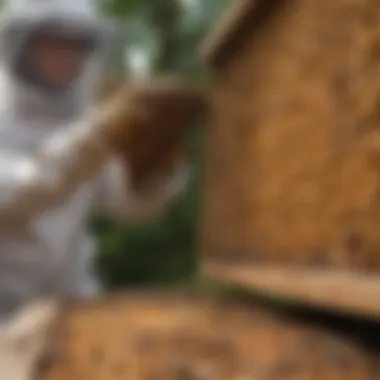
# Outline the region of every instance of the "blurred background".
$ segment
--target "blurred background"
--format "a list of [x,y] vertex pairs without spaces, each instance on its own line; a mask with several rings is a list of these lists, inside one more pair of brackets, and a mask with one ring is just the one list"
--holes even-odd
[[[193,174],[187,193],[177,201],[159,218],[143,224],[116,223],[115,221],[97,217],[92,222],[92,227],[100,241],[97,268],[107,288],[112,289],[123,287],[170,285],[186,282],[196,270],[198,261],[197,238],[197,230],[201,198],[202,172],[202,151],[203,125],[197,125],[188,140]],[[199,59],[197,51],[201,42],[227,4],[226,0],[104,0],[100,4],[105,14],[113,19],[122,32],[117,45],[109,54],[105,75],[115,76],[122,75],[133,78],[138,78],[153,74],[171,73],[182,77],[186,80],[208,76]]]

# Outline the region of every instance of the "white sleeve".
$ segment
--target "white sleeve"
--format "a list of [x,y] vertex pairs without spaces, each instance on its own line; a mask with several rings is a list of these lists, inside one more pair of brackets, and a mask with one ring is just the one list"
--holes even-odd
[[171,177],[166,179],[149,194],[138,194],[129,187],[128,168],[123,164],[116,160],[110,163],[105,169],[103,175],[98,200],[96,207],[99,212],[122,219],[139,220],[146,220],[157,216],[164,211],[170,201],[180,195],[184,190],[190,177],[190,171],[188,165],[179,165],[178,168]]
[[25,222],[30,218],[63,200],[83,182],[95,176],[105,163],[109,153],[105,147],[101,145],[100,137],[91,122],[71,126],[62,133],[56,135],[49,139],[35,156],[13,157],[4,153],[0,154],[0,219],[1,223]]

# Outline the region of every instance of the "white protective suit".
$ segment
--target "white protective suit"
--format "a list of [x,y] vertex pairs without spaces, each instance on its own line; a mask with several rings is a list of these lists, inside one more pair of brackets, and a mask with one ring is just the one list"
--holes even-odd
[[178,177],[170,178],[148,199],[141,199],[130,191],[120,163],[114,160],[92,128],[92,120],[84,115],[91,108],[93,84],[98,74],[98,56],[89,62],[84,73],[70,92],[61,98],[54,98],[20,80],[11,73],[12,58],[23,47],[23,42],[36,24],[50,18],[70,24],[70,28],[87,28],[102,37],[105,26],[98,17],[90,2],[85,0],[10,0],[10,4],[4,9],[0,33],[0,236],[0,318],[5,318],[34,298],[51,294],[66,295],[86,295],[94,292],[98,287],[90,271],[95,248],[86,228],[89,215],[96,210],[119,216],[132,218],[149,217],[159,212],[169,199],[180,192],[186,181],[186,171],[179,167]]

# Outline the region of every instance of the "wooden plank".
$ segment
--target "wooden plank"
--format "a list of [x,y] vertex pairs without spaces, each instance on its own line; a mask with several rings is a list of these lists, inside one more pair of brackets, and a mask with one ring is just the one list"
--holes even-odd
[[259,291],[266,294],[313,306],[363,317],[380,318],[380,305],[378,301],[380,297],[380,276],[330,269],[319,270],[290,266],[276,265],[226,264],[208,261],[203,265],[202,272],[208,275],[235,285],[243,286],[248,289]]
[[51,341],[58,323],[61,311],[59,302],[47,300],[43,300],[34,302],[23,309],[12,319],[6,324],[2,324],[0,331],[0,378],[10,380],[32,380],[36,379],[36,368],[40,363],[40,359],[49,351]]
[[41,379],[50,380],[89,379],[93,380],[140,379],[211,379],[222,380],[267,378],[274,379],[295,378],[319,380],[333,379],[338,380],[366,380],[374,375],[369,352],[349,342],[319,328],[311,327],[253,306],[235,302],[224,302],[192,296],[168,296],[163,293],[154,293],[120,297],[73,304],[68,308],[62,321],[61,352],[41,375]]
[[203,60],[210,64],[215,66],[220,64],[225,58],[230,57],[245,40],[248,36],[266,22],[268,18],[279,5],[283,5],[284,1],[272,0],[238,0],[233,3],[223,14],[216,27],[204,41],[200,47],[200,55]]

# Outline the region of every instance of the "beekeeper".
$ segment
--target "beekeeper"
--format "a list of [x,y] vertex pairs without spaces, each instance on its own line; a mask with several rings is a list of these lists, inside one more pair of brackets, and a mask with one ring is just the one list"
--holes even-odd
[[130,95],[125,95],[105,111],[93,110],[93,85],[99,74],[99,63],[104,47],[110,44],[107,24],[100,18],[90,0],[10,0],[3,8],[0,33],[0,286],[0,318],[6,318],[30,301],[44,295],[88,295],[98,291],[99,287],[91,269],[95,249],[86,227],[89,215],[93,212],[98,211],[126,218],[148,218],[159,213],[171,198],[179,193],[186,183],[186,168],[179,162],[177,169],[158,181],[144,181],[148,184],[141,193],[129,185],[128,162],[119,155],[124,139],[131,138],[123,121],[131,110]]

